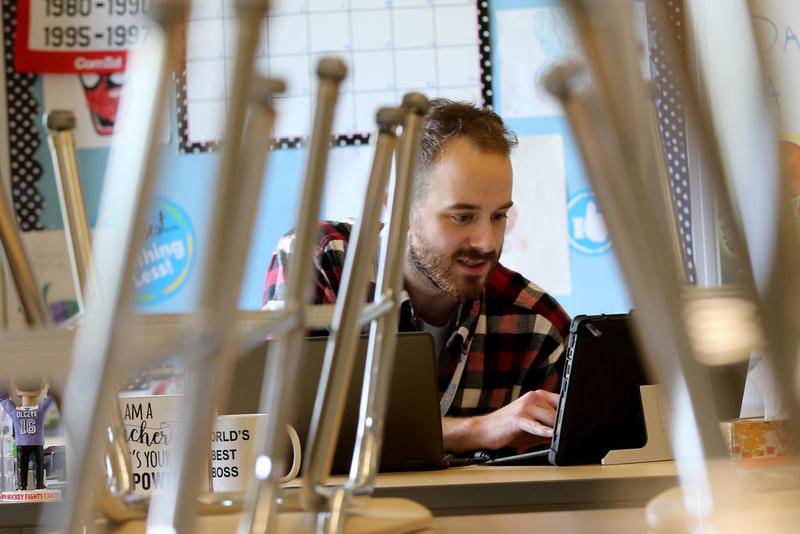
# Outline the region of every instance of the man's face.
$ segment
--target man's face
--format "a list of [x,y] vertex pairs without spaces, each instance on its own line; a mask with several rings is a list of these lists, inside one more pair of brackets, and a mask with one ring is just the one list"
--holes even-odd
[[512,169],[509,157],[499,153],[481,151],[466,138],[455,138],[445,144],[429,170],[423,197],[412,207],[408,241],[408,255],[411,266],[440,291],[460,299],[476,298],[482,292],[489,274],[496,264],[500,255],[506,226],[507,213],[512,204]]

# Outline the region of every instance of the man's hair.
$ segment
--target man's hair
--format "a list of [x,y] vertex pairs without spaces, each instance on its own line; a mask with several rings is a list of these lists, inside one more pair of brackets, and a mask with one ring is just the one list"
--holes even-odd
[[516,135],[507,129],[501,118],[495,113],[466,102],[459,102],[441,98],[430,100],[431,107],[424,120],[417,165],[414,192],[414,202],[421,199],[427,187],[427,172],[438,157],[445,144],[454,138],[466,138],[480,150],[509,156],[518,143]]

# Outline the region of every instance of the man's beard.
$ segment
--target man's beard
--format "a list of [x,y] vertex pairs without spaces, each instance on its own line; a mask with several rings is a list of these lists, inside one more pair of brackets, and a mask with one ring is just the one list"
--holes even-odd
[[[473,249],[462,249],[451,255],[435,253],[429,245],[412,234],[409,235],[408,255],[411,265],[436,288],[446,294],[462,300],[474,299],[480,296],[483,291],[489,274],[497,262],[498,253],[493,251],[485,254]],[[458,273],[455,266],[457,259],[467,259],[489,262],[489,267],[482,275],[470,275]]]

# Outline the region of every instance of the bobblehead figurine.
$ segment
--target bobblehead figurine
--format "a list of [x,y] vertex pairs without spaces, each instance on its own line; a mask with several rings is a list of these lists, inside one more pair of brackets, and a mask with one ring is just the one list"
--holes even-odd
[[9,398],[7,393],[0,392],[0,403],[12,420],[17,452],[17,486],[20,491],[28,491],[27,482],[28,478],[29,462],[33,461],[35,473],[35,488],[40,490],[45,488],[44,479],[43,451],[44,447],[44,417],[53,400],[47,392],[48,388],[47,384],[37,383],[28,383],[16,385],[12,381],[12,389],[22,401],[19,407]]

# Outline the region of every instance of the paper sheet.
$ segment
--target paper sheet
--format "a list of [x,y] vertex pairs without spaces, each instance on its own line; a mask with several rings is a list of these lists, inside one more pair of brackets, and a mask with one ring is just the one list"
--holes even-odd
[[[50,308],[56,322],[62,321],[71,315],[77,312],[77,301],[65,236],[63,230],[47,230],[43,231],[27,232],[22,233],[23,244],[33,269],[36,280]],[[9,316],[9,326],[14,329],[19,328],[26,328],[14,285],[9,272],[5,269]]]
[[341,220],[360,217],[363,206],[365,193],[374,152],[374,146],[357,146],[339,147],[331,149],[328,158],[328,171],[320,213],[322,219],[331,220]]
[[560,135],[521,137],[518,146],[512,154],[512,162],[514,174],[513,207],[509,218],[501,261],[506,266],[519,272],[527,278],[553,295],[571,294],[571,279],[568,242],[567,208],[564,146]]
[[[557,62],[580,56],[579,45],[573,32],[567,12],[560,6],[497,10],[497,51],[499,75],[500,97],[499,109],[503,118],[557,116],[562,114],[560,106],[556,100],[547,93],[540,83],[542,76]],[[634,6],[637,34],[646,51],[647,36],[645,4],[637,1]],[[649,61],[645,54],[642,59],[642,74],[649,78]]]
[[765,63],[766,84],[765,91],[769,105],[783,120],[784,134],[796,142],[800,141],[800,98],[796,98],[800,91],[800,74],[796,66],[800,52],[800,5],[795,2],[787,2],[780,0],[757,0],[752,2],[753,24],[759,51]]
[[549,116],[561,114],[560,106],[539,84],[541,77],[550,65],[573,52],[576,45],[574,37],[571,32],[566,14],[562,8],[554,7],[538,7],[540,8],[503,10],[497,12],[497,34],[501,104],[501,112],[504,117]]

